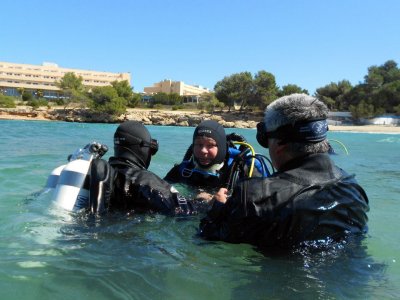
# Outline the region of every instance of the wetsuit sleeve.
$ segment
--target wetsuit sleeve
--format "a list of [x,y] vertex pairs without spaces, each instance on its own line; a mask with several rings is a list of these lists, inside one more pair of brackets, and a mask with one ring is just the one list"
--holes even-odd
[[235,187],[232,195],[225,204],[215,201],[210,211],[208,212],[206,217],[201,220],[199,230],[200,228],[199,234],[203,237],[210,240],[221,240],[235,243],[241,240],[235,236],[235,229],[233,228],[239,227],[242,222],[241,218],[232,218],[231,214],[232,210],[245,216],[245,205],[243,206],[242,199],[240,199],[240,184]]
[[180,181],[180,165],[175,165],[166,175],[163,179],[170,183],[176,183]]
[[265,196],[267,192],[264,186],[260,182],[262,178],[253,178],[241,181],[235,186],[231,198],[230,196],[224,205],[215,201],[210,211],[208,212],[206,217],[201,220],[199,228],[199,234],[204,238],[211,240],[220,240],[233,243],[243,243],[258,244],[260,240],[268,240],[272,242],[276,239],[277,231],[275,209],[265,205],[268,200]]
[[339,238],[348,233],[361,233],[365,231],[365,226],[368,219],[365,213],[369,210],[367,197],[364,190],[350,177],[335,178],[315,185],[303,186],[281,179],[275,181],[271,178],[253,178],[239,182],[235,187],[232,195],[225,204],[215,203],[205,218],[201,220],[199,233],[204,238],[212,240],[221,240],[233,243],[248,243],[260,246],[277,246],[286,248],[304,241],[324,239],[328,237],[335,239]]
[[102,213],[106,211],[109,205],[112,192],[113,180],[113,175],[114,173],[111,167],[107,161],[100,159],[96,159],[92,161],[90,175],[89,201],[90,205],[90,211],[93,213]]
[[191,201],[189,201],[182,195],[170,184],[156,175],[148,171],[142,173],[136,182],[136,190],[138,204],[144,208],[146,208],[156,212],[173,215],[190,215],[196,213]]

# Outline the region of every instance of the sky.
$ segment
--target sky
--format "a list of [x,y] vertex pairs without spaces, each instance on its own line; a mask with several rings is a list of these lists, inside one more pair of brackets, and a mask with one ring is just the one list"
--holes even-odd
[[400,63],[400,0],[162,0],[94,0],[90,1],[78,0],[59,1],[55,0],[2,0],[0,11],[0,61],[40,65],[44,62],[57,63],[60,67],[111,72],[130,72],[131,84],[136,92],[142,92],[143,88],[165,79],[203,86],[212,90],[217,82],[230,75],[247,71],[253,74],[263,70],[273,74],[279,87],[294,83],[314,95],[316,89],[332,82],[347,80],[353,85],[363,82],[369,67],[382,65],[390,59]]

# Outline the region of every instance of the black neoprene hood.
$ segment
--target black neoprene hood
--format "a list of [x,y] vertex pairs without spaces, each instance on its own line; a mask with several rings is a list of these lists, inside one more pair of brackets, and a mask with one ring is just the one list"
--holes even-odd
[[151,136],[149,132],[145,126],[141,123],[136,121],[127,121],[119,125],[114,135],[114,147],[115,157],[123,158],[136,163],[147,169],[150,163],[151,157],[151,150],[149,146],[148,146],[151,142]]
[[227,149],[226,133],[222,125],[215,121],[211,120],[205,120],[200,123],[196,128],[193,135],[193,145],[196,138],[201,136],[208,137],[214,139],[218,147],[218,151],[217,155],[214,159],[209,165],[219,164],[223,162],[225,158]]

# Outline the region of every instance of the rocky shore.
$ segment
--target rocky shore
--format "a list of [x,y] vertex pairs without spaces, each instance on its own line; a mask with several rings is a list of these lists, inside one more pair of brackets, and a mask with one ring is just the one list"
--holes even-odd
[[216,121],[226,128],[255,128],[257,123],[264,117],[262,112],[255,113],[223,112],[217,112],[212,114],[208,113],[191,111],[173,111],[161,110],[139,109],[130,109],[124,114],[116,118],[113,118],[106,114],[94,114],[85,109],[43,108],[33,109],[29,107],[19,107],[15,108],[0,108],[0,119],[13,119],[36,120],[62,121],[71,122],[94,123],[119,123],[128,120],[135,120],[140,121],[146,125],[175,126],[197,126],[201,121],[211,119]]
[[[129,109],[126,113],[114,119],[105,114],[93,114],[85,109],[74,109],[52,108],[43,107],[38,109],[33,109],[29,107],[20,106],[16,108],[0,108],[0,119],[24,120],[60,121],[73,122],[96,123],[119,123],[128,120],[136,120],[148,125],[173,126],[197,126],[201,121],[209,119],[215,120],[226,128],[255,128],[257,123],[262,120],[263,112],[252,113],[226,112],[217,112],[213,114],[191,111],[174,111],[160,110],[138,109]],[[400,126],[387,125],[337,126],[330,124],[328,130],[333,131],[373,132],[378,133],[393,133],[400,134]]]

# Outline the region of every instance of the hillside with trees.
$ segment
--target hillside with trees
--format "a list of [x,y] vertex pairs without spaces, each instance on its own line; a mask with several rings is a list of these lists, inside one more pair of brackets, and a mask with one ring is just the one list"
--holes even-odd
[[[246,71],[226,76],[215,84],[214,92],[201,95],[198,105],[191,104],[184,104],[184,95],[160,93],[145,96],[133,92],[133,87],[126,81],[114,81],[111,86],[94,87],[88,88],[82,84],[83,78],[72,73],[66,73],[62,79],[56,83],[60,90],[60,96],[52,101],[57,105],[61,105],[65,108],[84,108],[94,113],[106,114],[116,117],[126,113],[127,108],[144,107],[160,109],[169,108],[176,110],[187,107],[213,113],[225,109],[229,112],[237,110],[245,114],[250,111],[263,111],[267,105],[279,97],[295,93],[304,93],[309,94],[309,92],[296,84],[288,84],[279,88],[273,74],[262,69],[254,74]],[[363,81],[353,87],[349,80],[344,79],[336,83],[332,82],[322,87],[316,89],[315,96],[328,105],[331,111],[350,111],[354,119],[368,118],[384,114],[400,115],[400,69],[394,60],[389,60],[382,65],[369,67]],[[27,92],[24,88],[19,88],[20,98],[8,97],[0,94],[0,107],[13,107],[15,100],[22,101],[33,107],[45,105],[50,106],[49,100],[43,98],[43,91],[38,90],[34,93]]]

